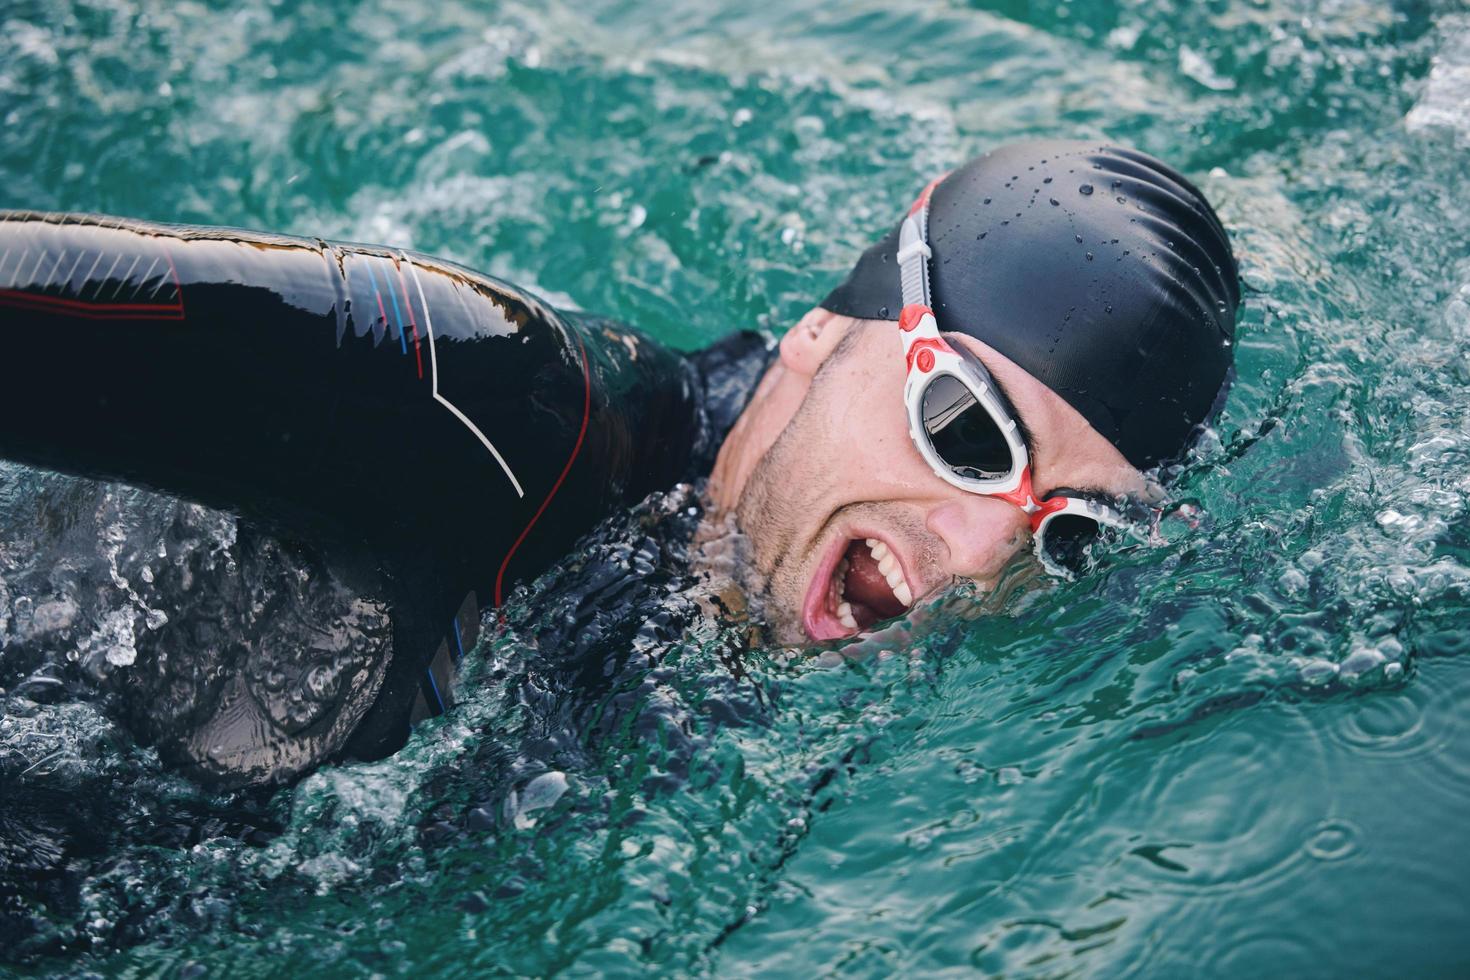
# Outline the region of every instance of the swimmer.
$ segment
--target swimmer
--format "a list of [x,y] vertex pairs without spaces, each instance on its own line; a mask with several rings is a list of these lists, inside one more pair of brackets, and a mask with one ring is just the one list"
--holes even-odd
[[780,355],[722,448],[710,481],[716,504],[733,509],[752,545],[751,588],[765,598],[764,612],[787,643],[857,634],[961,579],[991,586],[1014,556],[1031,545],[1047,569],[1068,575],[1100,526],[1126,522],[1123,511],[1155,495],[1144,473],[1181,455],[1222,403],[1232,374],[1238,272],[1228,237],[1205,197],[1184,177],[1151,156],[1117,146],[1043,140],[1001,147],[934,181],[887,236],[864,253],[846,279],[781,339]]
[[81,215],[0,212],[0,320],[11,370],[0,392],[0,456],[57,470],[132,482],[232,511],[320,547],[350,576],[381,584],[390,596],[396,632],[391,662],[353,661],[326,685],[293,656],[254,651],[225,678],[176,678],[191,708],[155,740],[162,755],[197,778],[229,785],[286,781],[329,759],[369,759],[396,751],[416,721],[449,708],[457,662],[476,639],[482,612],[551,565],[602,518],[676,482],[703,478],[749,539],[748,587],[782,642],[828,641],[857,634],[966,578],[987,586],[1031,541],[1044,568],[1067,575],[1084,566],[1089,536],[1153,493],[1144,471],[1179,456],[1222,399],[1230,372],[1238,277],[1227,237],[1210,207],[1189,181],[1153,158],[1108,144],[1050,141],[1004,146],[933,182],[891,234],[867,251],[847,278],[773,348],[757,333],[736,333],[705,350],[681,355],[612,320],[557,311],[519,288],[438,259],[397,249]]

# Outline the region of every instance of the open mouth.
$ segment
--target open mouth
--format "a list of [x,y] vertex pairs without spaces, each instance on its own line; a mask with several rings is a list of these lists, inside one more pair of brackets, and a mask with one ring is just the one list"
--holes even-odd
[[812,638],[819,641],[850,636],[868,629],[878,622],[902,614],[913,604],[913,595],[897,557],[884,542],[876,538],[858,538],[848,541],[845,548],[831,557],[813,581],[806,605],[805,625]]

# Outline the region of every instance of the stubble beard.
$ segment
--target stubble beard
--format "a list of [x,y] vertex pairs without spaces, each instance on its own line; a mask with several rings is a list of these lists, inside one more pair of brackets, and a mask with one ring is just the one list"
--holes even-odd
[[736,523],[748,542],[750,560],[743,565],[739,584],[744,589],[758,618],[766,623],[783,642],[804,643],[807,638],[801,620],[802,582],[791,583],[791,608],[784,608],[775,591],[800,569],[788,567],[801,564],[796,549],[803,524],[799,518],[807,500],[793,491],[812,487],[811,474],[824,472],[822,464],[802,466],[809,456],[822,452],[833,441],[814,424],[813,405],[821,401],[833,379],[834,368],[855,349],[860,339],[860,328],[850,329],[817,371],[799,408],[752,471],[736,505]]
[[778,576],[790,558],[799,527],[797,517],[799,506],[790,493],[781,491],[781,487],[793,483],[791,461],[796,422],[794,418],[752,472],[736,506],[736,522],[749,545],[748,561],[742,564],[738,581],[750,601],[753,613],[783,642],[799,641],[803,635],[798,609],[785,609],[772,591]]

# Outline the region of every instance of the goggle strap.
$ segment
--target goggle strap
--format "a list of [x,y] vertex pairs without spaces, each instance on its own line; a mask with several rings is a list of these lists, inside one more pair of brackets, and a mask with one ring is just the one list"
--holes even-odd
[[929,247],[923,241],[916,241],[899,249],[897,257],[900,267],[902,291],[905,306],[918,305],[928,306],[927,261],[931,254]]
[[931,253],[927,240],[928,197],[934,185],[930,184],[901,225],[899,247],[896,258],[900,268],[902,297],[905,306],[930,306],[930,292],[928,263]]

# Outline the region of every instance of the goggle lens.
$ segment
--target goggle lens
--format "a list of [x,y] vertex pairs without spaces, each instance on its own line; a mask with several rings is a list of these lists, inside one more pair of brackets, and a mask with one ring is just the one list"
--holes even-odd
[[1089,517],[1073,514],[1061,514],[1048,519],[1039,530],[1039,548],[1044,559],[1056,567],[1075,574],[1086,568],[1092,544],[1098,539],[1101,529],[1099,522]]
[[997,422],[978,401],[966,385],[951,375],[938,375],[926,386],[922,398],[921,411],[925,433],[938,456],[959,477],[973,479],[993,479],[1007,475],[1014,468],[1011,449]]

